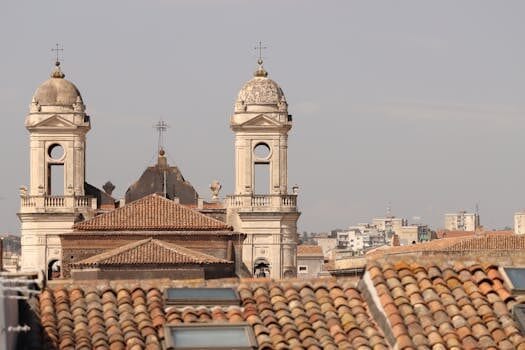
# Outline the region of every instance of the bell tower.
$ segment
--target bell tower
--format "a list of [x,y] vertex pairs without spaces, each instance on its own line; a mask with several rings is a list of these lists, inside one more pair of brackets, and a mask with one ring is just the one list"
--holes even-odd
[[60,63],[57,59],[56,66],[49,79],[38,88],[33,96],[28,115],[25,120],[25,125],[29,133],[30,153],[29,157],[30,165],[29,187],[20,187],[21,206],[18,215],[21,222],[21,243],[22,247],[21,266],[23,270],[41,270],[50,275],[52,269],[56,272],[60,270],[61,250],[58,234],[71,231],[74,222],[92,215],[97,206],[95,198],[85,196],[85,163],[86,135],[90,128],[90,117],[86,115],[82,97],[74,84],[65,79],[60,67]]
[[288,133],[292,126],[292,117],[288,113],[288,106],[283,92],[277,83],[269,78],[260,58],[253,78],[247,82],[239,92],[234,112],[230,120],[230,126],[235,135],[235,193],[227,198],[227,220],[236,230],[247,234],[243,247],[243,259],[246,266],[254,276],[267,277],[279,279],[296,275],[297,222],[300,215],[297,208],[297,193],[288,193],[287,163]]

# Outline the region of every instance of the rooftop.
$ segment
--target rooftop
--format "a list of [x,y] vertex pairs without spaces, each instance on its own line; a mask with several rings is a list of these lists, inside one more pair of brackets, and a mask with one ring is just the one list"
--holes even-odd
[[212,218],[173,201],[156,194],[152,194],[147,196],[107,213],[102,214],[91,219],[75,224],[74,227],[75,231],[164,231],[170,230],[175,231],[218,231],[220,230],[231,231],[232,227],[227,225],[223,222]]

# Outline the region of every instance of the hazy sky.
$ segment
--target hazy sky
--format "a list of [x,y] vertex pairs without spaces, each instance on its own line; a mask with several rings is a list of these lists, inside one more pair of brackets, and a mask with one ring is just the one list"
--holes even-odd
[[228,125],[237,92],[256,68],[253,48],[260,39],[267,46],[265,67],[285,92],[294,121],[289,140],[289,184],[300,184],[300,231],[322,231],[371,220],[375,216],[384,215],[389,201],[394,214],[441,228],[445,211],[480,208],[482,224],[492,229],[512,225],[513,212],[525,208],[525,36],[525,1],[240,1],[149,1],[3,1],[0,5],[0,89],[1,145],[0,232],[18,232],[19,186],[28,183],[28,134],[23,125],[34,90],[49,77],[53,62],[52,48],[57,41],[64,46],[63,71],[81,92],[92,122],[87,151],[87,181],[98,186],[111,179],[119,197],[154,159],[156,136],[152,125],[162,117],[170,124],[166,147],[170,159],[205,198],[209,198],[208,184],[217,177],[223,185],[222,196],[233,192],[233,134]]

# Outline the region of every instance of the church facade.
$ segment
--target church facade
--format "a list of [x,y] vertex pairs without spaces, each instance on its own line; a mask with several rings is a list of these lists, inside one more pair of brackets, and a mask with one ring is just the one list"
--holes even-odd
[[[245,240],[234,259],[242,259],[244,271],[257,277],[285,278],[296,276],[297,221],[299,217],[296,188],[289,194],[287,179],[287,142],[292,123],[285,97],[279,85],[269,78],[261,60],[253,78],[244,85],[238,95],[230,125],[235,135],[235,192],[223,201],[216,198],[221,185],[213,185],[214,200],[210,203],[203,202],[189,182],[184,179],[178,168],[169,166],[164,160],[164,150],[160,148],[158,164],[147,169],[138,181],[130,186],[123,202],[125,207],[142,198],[155,194],[196,211],[224,220],[233,232],[239,232]],[[35,270],[42,271],[50,278],[66,259],[63,245],[74,235],[78,235],[78,228],[82,223],[118,210],[119,202],[110,195],[115,186],[108,182],[102,191],[86,182],[86,135],[91,126],[81,94],[75,85],[66,79],[58,61],[51,77],[35,91],[25,123],[30,139],[30,171],[29,186],[20,188],[21,206],[18,214],[21,224],[21,268],[26,271]],[[142,235],[140,247],[154,246],[164,252],[174,248],[173,243],[164,243],[153,237]],[[122,244],[133,245],[133,237],[126,237]],[[107,247],[108,251],[119,247],[116,243]],[[104,249],[98,249],[96,254],[105,254]],[[228,260],[225,252],[219,258]],[[178,245],[176,249],[186,249]],[[240,270],[236,263],[235,271]]]

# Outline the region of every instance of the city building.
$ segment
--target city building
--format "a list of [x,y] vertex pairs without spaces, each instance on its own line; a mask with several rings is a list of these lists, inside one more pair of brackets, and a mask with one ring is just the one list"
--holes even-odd
[[297,188],[293,188],[290,194],[288,186],[288,133],[292,127],[292,116],[288,114],[288,107],[283,91],[276,82],[268,78],[268,74],[259,59],[259,66],[254,75],[240,90],[230,122],[230,126],[235,135],[235,193],[227,197],[227,222],[237,231],[245,233],[247,237],[243,245],[243,258],[246,266],[256,276],[265,276],[277,279],[295,276],[297,272],[296,249],[298,240],[297,223],[300,214],[297,207]]
[[477,231],[480,227],[480,218],[478,213],[468,213],[465,211],[460,211],[456,213],[451,213],[445,214],[445,230],[456,231]]
[[347,250],[356,253],[362,253],[364,249],[364,239],[363,237],[364,233],[358,228],[351,228],[347,231],[337,232],[337,248],[341,250]]
[[399,228],[397,232],[398,238],[399,236],[399,241],[400,245],[404,245],[413,244],[425,241],[429,241],[431,237],[430,235],[430,231],[427,225],[407,225]]
[[521,234],[519,235],[525,234],[525,211],[519,211],[521,212],[516,212],[514,215],[514,233],[517,234]]
[[44,270],[46,274],[51,268],[51,264],[62,259],[62,253],[59,235],[71,231],[75,222],[93,217],[100,205],[93,192],[99,192],[95,187],[88,185],[85,178],[86,170],[86,135],[91,127],[91,118],[87,115],[80,92],[74,84],[66,79],[58,61],[51,77],[38,87],[32,98],[28,114],[25,120],[25,126],[29,133],[30,156],[29,171],[29,187],[20,188],[21,205],[18,215],[21,225],[21,270]]
[[320,275],[323,270],[324,260],[324,255],[321,247],[316,245],[297,245],[297,278],[316,278]]
[[335,252],[337,248],[337,238],[331,237],[327,235],[318,235],[313,238],[313,239],[316,244],[316,245],[320,246],[323,252],[324,257],[328,260],[332,260],[335,259]]

